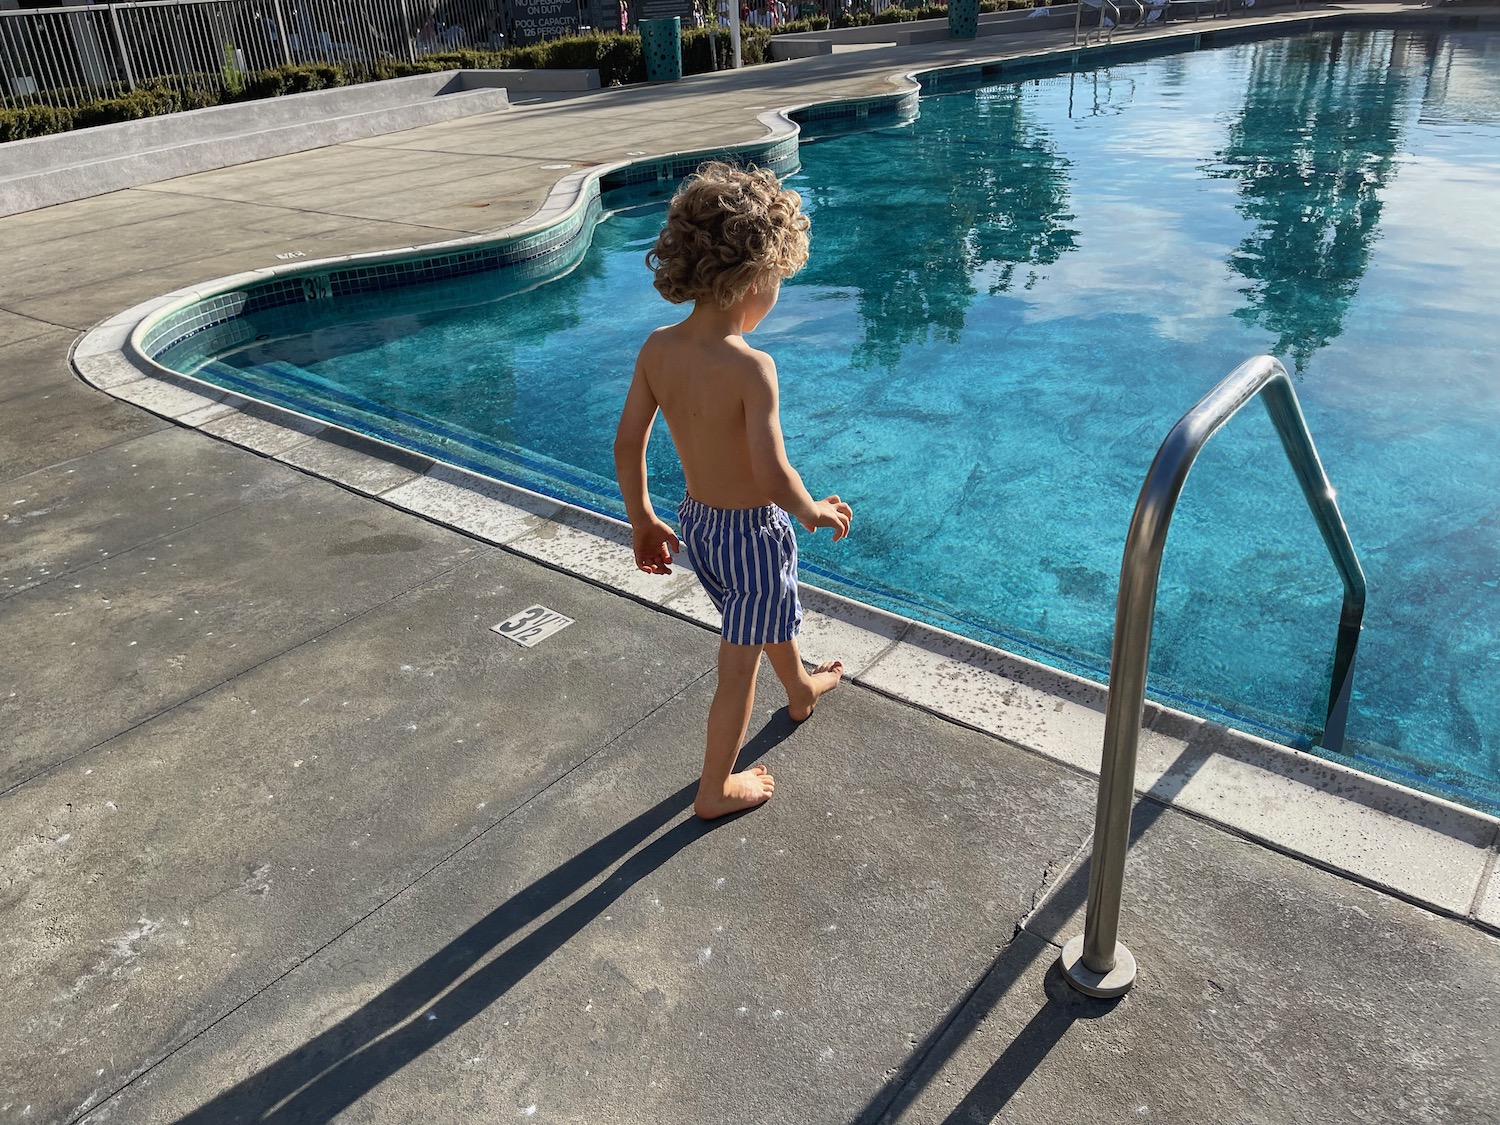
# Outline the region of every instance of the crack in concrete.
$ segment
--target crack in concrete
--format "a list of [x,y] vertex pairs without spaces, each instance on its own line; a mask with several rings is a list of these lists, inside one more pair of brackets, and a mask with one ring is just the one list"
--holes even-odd
[[[58,580],[82,574],[104,564],[125,558],[141,549],[150,547],[174,536],[180,536],[248,506],[243,502],[193,522],[141,541],[121,550],[87,562],[80,563],[69,569],[61,570],[44,578],[0,592],[0,602],[34,591],[43,589]],[[56,509],[47,507],[27,514],[33,516],[45,514]]]
[[[30,476],[54,470],[142,438],[151,436],[173,426],[171,421],[137,407],[140,412],[155,418],[162,423],[156,430],[147,430],[121,437],[119,440],[100,446],[66,459],[32,469],[13,477],[0,478],[0,486],[8,486],[25,480]],[[83,385],[101,394],[108,394],[85,383]],[[116,399],[112,401],[129,406],[122,400]]]
[[1060,949],[1062,943],[1027,928],[1029,924],[1068,880],[1068,876],[1077,869],[1092,852],[1093,836],[1092,831],[1064,862],[1050,861],[1046,863],[1033,893],[1030,906],[1016,925],[1011,938],[1012,942],[1024,931]]
[[886,1072],[884,1085],[869,1101],[857,1120],[862,1125],[889,1125],[893,1109],[906,1106],[908,1093],[915,1085],[924,1084],[931,1078],[926,1073],[929,1061],[942,1051],[963,1020],[970,1019],[978,1023],[983,1017],[982,1011],[976,1016],[973,1009],[986,1007],[983,996],[996,970],[1023,933],[1054,946],[1059,943],[1026,929],[1026,925],[1066,881],[1065,877],[1092,849],[1091,833],[1069,857],[1046,861],[1030,898],[1030,903],[1007,939],[996,947],[992,961],[901,1065]]
[[[402,227],[432,231],[451,239],[455,234],[461,237],[480,233],[467,228],[438,226],[434,224],[401,220],[392,220],[356,214],[283,204],[271,204],[229,196],[175,191],[144,184],[141,190],[156,190],[157,194],[207,200],[213,203],[224,203],[247,206],[273,207],[277,210],[297,214],[314,215],[347,221],[396,225]],[[350,255],[364,253],[369,251],[353,251]]]
[[[66,331],[77,332],[82,330],[70,325],[65,325],[13,309],[4,305],[0,305],[0,313],[6,313],[34,323]],[[26,340],[15,341],[20,344]]]

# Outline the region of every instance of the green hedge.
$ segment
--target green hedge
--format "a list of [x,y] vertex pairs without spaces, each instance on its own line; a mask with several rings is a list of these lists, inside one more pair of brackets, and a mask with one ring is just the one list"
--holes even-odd
[[285,66],[244,76],[240,81],[238,91],[223,90],[220,101],[235,102],[256,100],[339,87],[369,80],[377,76],[373,73],[367,73],[367,68],[347,68],[337,64],[317,63],[295,66]]
[[186,82],[179,86],[164,80],[157,80],[115,97],[87,102],[77,106],[32,105],[0,110],[0,142],[64,132],[76,129],[140,119],[218,104],[226,99],[221,91],[208,86],[196,87]]
[[[623,85],[646,81],[639,35],[614,33],[563,38],[529,46],[489,51],[468,49],[426,56],[415,62],[382,61],[373,68],[357,64],[315,64],[281,67],[244,76],[236,72],[229,86],[222,75],[192,75],[154,80],[131,91],[117,83],[115,96],[97,99],[77,106],[36,105],[0,110],[0,142],[143,118],[212,105],[255,100],[350,85],[361,82],[457,69],[598,69],[602,85]],[[684,73],[692,74],[730,67],[730,37],[726,32],[717,34],[717,67],[711,56],[709,31],[689,28],[682,33]],[[742,31],[742,64],[757,65],[770,60],[770,28],[743,26]]]
[[[387,78],[446,70],[479,69],[598,69],[602,86],[614,86],[644,82],[646,77],[639,35],[613,33],[557,39],[530,46],[493,51],[464,50],[427,56],[415,63],[385,62],[376,67],[376,77]],[[730,36],[724,31],[712,37],[707,29],[685,29],[682,33],[683,74],[695,74],[729,67],[731,59]],[[769,60],[770,29],[743,26],[742,31],[742,64],[756,65]],[[711,59],[711,43],[716,38],[718,54],[716,67]]]

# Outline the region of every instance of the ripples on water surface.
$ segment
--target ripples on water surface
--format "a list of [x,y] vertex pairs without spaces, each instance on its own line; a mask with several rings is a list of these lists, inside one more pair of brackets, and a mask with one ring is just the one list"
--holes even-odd
[[[778,360],[788,450],[814,492],[839,491],[857,510],[850,539],[802,538],[809,580],[1102,680],[1125,530],[1146,468],[1166,431],[1209,387],[1249,355],[1271,351],[1289,366],[1371,586],[1346,761],[1490,809],[1500,808],[1500,539],[1496,524],[1500,254],[1500,39],[1483,34],[1356,31],[1254,43],[928,97],[915,123],[806,142],[795,185],[813,218],[813,258],[753,340]],[[619,515],[609,444],[636,350],[646,331],[678,314],[656,296],[641,261],[661,222],[660,202],[625,209],[597,228],[590,253],[569,276],[527,293],[447,312],[415,299],[403,314],[371,301],[367,321],[286,340],[287,323],[266,319],[275,341],[218,361],[278,379],[427,419],[506,475]],[[1341,588],[1267,418],[1252,408],[1209,443],[1183,494],[1166,555],[1150,673],[1156,697],[1298,746],[1318,737]],[[663,427],[652,445],[653,490],[660,510],[673,511],[681,486]],[[499,282],[469,280],[447,291],[471,302],[500,295]]]

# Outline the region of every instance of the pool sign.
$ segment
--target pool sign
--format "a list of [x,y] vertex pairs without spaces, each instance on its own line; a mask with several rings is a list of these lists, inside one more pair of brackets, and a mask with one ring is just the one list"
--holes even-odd
[[579,30],[578,7],[576,0],[511,0],[511,38],[515,45],[528,45],[563,36],[576,35]]
[[638,19],[668,19],[674,16],[680,17],[683,29],[693,27],[694,0],[639,0]]
[[574,619],[566,617],[541,605],[535,605],[492,627],[493,631],[525,647],[532,647],[547,637],[574,623]]

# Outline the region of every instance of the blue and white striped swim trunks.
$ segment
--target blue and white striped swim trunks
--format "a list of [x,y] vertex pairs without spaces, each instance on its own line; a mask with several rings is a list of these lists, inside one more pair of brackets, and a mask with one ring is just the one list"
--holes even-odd
[[689,562],[711,600],[723,616],[721,636],[730,643],[744,645],[776,644],[793,639],[799,632],[803,612],[798,596],[797,545],[788,514],[775,505],[750,509],[717,509],[685,496],[679,507],[680,537]]

